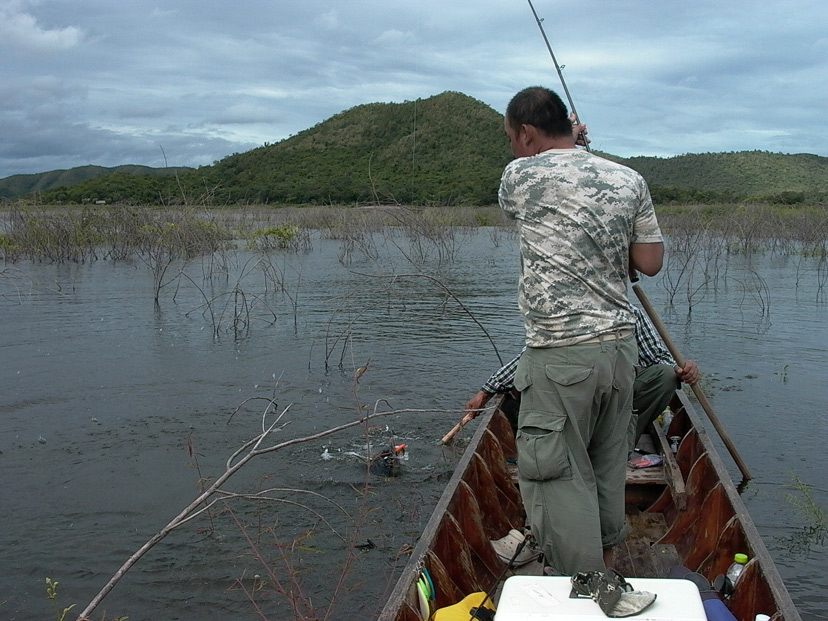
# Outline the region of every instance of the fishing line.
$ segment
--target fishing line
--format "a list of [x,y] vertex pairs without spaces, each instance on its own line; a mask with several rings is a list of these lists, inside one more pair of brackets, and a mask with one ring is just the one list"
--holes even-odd
[[[558,64],[549,41],[542,24],[543,19],[539,17],[531,0],[527,0],[531,9],[537,24],[543,37],[545,43],[554,64],[565,93],[571,111],[575,118],[575,123],[581,123],[580,118],[577,112],[562,72],[563,66]],[[583,138],[583,142],[586,150],[590,151],[589,143],[583,133],[580,133]]]
[[[413,103],[412,151],[411,156],[411,173],[410,202],[415,203],[417,183],[416,154],[417,128],[417,114],[418,98],[415,97]],[[421,3],[417,3],[417,7],[414,40],[415,38],[414,73],[418,76],[421,66],[421,50],[420,46],[421,38],[421,22],[422,8]]]

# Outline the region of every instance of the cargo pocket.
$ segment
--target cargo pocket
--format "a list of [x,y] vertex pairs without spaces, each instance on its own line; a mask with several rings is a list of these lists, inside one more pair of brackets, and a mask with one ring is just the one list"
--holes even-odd
[[525,391],[532,383],[530,375],[527,370],[519,365],[516,369],[513,385],[515,389],[521,392]]
[[574,364],[546,364],[545,371],[547,377],[554,382],[563,386],[571,386],[587,379],[593,373],[593,367]]
[[572,475],[567,448],[563,432],[567,418],[566,414],[552,414],[545,412],[525,412],[521,411],[521,426],[518,430],[516,437],[518,452],[518,467],[521,479],[544,481],[556,479],[570,479]]

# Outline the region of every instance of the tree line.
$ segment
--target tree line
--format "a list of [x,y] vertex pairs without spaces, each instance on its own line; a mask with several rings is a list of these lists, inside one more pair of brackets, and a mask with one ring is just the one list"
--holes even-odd
[[[198,169],[167,169],[101,170],[99,175],[54,187],[40,187],[26,198],[45,204],[81,204],[87,202],[172,205],[181,203],[211,205],[268,204],[284,205],[321,204],[397,204],[447,206],[495,204],[501,171],[512,157],[503,134],[501,114],[485,104],[461,93],[447,92],[430,98],[400,103],[378,103],[356,106],[283,141],[232,155]],[[828,195],[828,158],[805,154],[789,155],[759,151],[689,154],[667,158],[645,157],[622,158],[600,154],[638,170],[649,183],[655,202],[668,204],[755,201],[783,204],[825,202]],[[19,198],[21,185],[19,177],[0,180],[0,197]]]

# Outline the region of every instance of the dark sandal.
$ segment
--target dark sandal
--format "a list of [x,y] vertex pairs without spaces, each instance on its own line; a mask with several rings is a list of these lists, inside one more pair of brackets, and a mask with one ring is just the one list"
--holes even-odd
[[632,616],[638,614],[650,606],[656,600],[656,595],[645,591],[635,591],[631,585],[616,571],[609,569],[604,571],[581,572],[572,577],[571,582],[573,587],[571,597],[591,597],[599,606],[606,616],[616,618]]

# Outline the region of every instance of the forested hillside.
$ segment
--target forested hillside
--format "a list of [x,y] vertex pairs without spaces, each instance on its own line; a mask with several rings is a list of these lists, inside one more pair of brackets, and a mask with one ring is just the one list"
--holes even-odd
[[106,167],[89,165],[65,170],[56,170],[44,173],[15,175],[0,179],[0,199],[6,199],[49,190],[60,187],[77,185],[89,180],[104,176],[117,174],[151,176],[164,175],[173,175],[192,169],[186,168],[154,168],[137,165],[124,165],[116,167]]
[[793,202],[821,196],[823,200],[828,192],[828,158],[807,154],[788,155],[761,151],[743,152],[691,154],[668,158],[636,157],[620,161],[640,172],[654,189],[654,194],[667,201],[672,193],[679,199],[688,190],[712,196],[730,197],[741,200],[754,198],[770,200],[774,202]]
[[229,201],[308,203],[313,202],[393,202],[423,204],[484,204],[493,202],[502,170],[511,157],[502,129],[502,118],[486,105],[462,94],[448,92],[432,98],[399,104],[371,104],[359,106],[342,113],[285,141],[226,158],[207,170],[199,171],[206,182],[217,188],[216,198]]
[[[485,205],[494,203],[502,167],[512,158],[503,131],[501,114],[485,104],[460,93],[448,92],[426,99],[401,103],[376,103],[357,106],[282,141],[228,157],[199,169],[145,169],[154,174],[141,174],[140,166],[105,169],[90,167],[33,175],[21,175],[0,180],[0,198],[26,195],[44,204],[79,203],[100,200],[110,203],[231,205],[236,204],[354,204]],[[636,157],[627,159],[601,154],[638,170],[647,179],[656,203],[761,200],[779,203],[828,201],[828,158],[804,154],[788,155],[754,151],[723,153],[691,154],[668,158]]]

